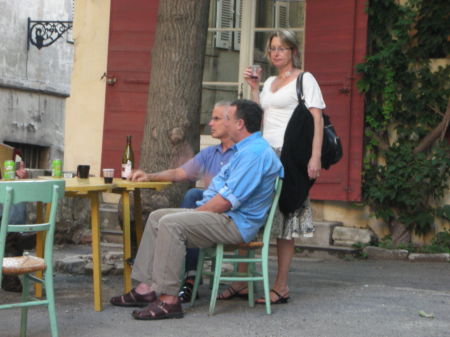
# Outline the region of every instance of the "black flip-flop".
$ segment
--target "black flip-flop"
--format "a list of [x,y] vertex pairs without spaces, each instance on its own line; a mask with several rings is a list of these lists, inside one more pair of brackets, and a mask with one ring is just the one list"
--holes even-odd
[[[246,287],[248,286],[244,286],[236,290],[236,289],[231,286],[229,286],[224,292],[220,293],[217,297],[218,300],[229,300],[237,297],[240,298],[244,299],[248,299],[248,293],[243,294],[240,292],[248,288]],[[228,292],[229,296],[224,296],[225,291],[226,292]]]
[[[271,304],[284,304],[288,303],[289,297],[290,296],[283,296],[273,289],[270,289],[270,292],[272,292],[277,296],[277,300],[273,301],[271,299]],[[256,304],[261,304],[265,305],[265,298],[261,298],[255,301]]]

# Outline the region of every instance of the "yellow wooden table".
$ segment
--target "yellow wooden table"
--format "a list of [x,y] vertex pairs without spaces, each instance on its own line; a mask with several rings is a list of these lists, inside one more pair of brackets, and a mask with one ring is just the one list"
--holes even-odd
[[[114,179],[112,184],[105,184],[103,178],[96,177],[92,177],[87,179],[71,178],[65,178],[65,196],[70,197],[84,197],[89,198],[91,210],[92,253],[93,261],[93,277],[94,307],[95,311],[103,310],[101,276],[100,224],[99,201],[99,194],[103,192],[117,192],[121,193],[123,200],[123,215],[124,221],[123,228],[124,286],[125,292],[131,291],[131,267],[127,261],[131,258],[131,233],[129,192],[133,191],[135,200],[135,212],[134,216],[136,224],[137,237],[139,242],[142,235],[143,228],[140,189],[145,188],[157,190],[161,190],[170,185],[170,182],[135,182],[119,179]],[[43,250],[44,238],[38,235],[36,242],[36,256],[42,256]],[[37,215],[39,220],[44,218],[42,207],[38,207]],[[42,288],[39,283],[36,288],[36,296],[42,297]],[[50,177],[39,177],[42,179],[54,179]]]
[[171,185],[171,182],[136,182],[119,179],[114,179],[113,183],[114,187],[114,192],[118,192],[122,195],[123,229],[123,254],[124,268],[123,272],[124,292],[128,292],[132,289],[131,272],[131,267],[128,261],[131,257],[131,229],[130,206],[130,200],[129,193],[132,191],[134,195],[134,216],[136,227],[136,234],[138,246],[143,232],[142,210],[140,189],[151,189],[159,191]]
[[[101,260],[100,237],[100,230],[99,195],[100,193],[112,190],[115,184],[105,184],[103,178],[90,177],[86,179],[74,178],[64,178],[65,182],[65,196],[70,197],[84,197],[90,199],[91,217],[92,247],[93,267],[93,280],[94,302],[94,308],[97,312],[103,310],[101,282]],[[42,256],[44,239],[46,239],[39,235],[38,234],[36,242],[36,256]],[[42,289],[39,284],[36,288],[36,296],[40,297],[42,294]],[[37,214],[38,218],[43,218],[43,214],[39,206]],[[50,177],[40,177],[40,179],[53,179]]]

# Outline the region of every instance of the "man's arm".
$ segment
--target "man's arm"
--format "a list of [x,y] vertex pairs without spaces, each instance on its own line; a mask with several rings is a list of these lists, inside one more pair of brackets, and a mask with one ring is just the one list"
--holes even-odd
[[170,181],[175,182],[184,181],[188,179],[186,172],[181,168],[177,168],[175,169],[171,169],[158,172],[154,173],[146,173],[142,170],[137,170],[133,172],[131,179],[133,181]]
[[207,202],[194,210],[199,211],[206,211],[218,213],[223,213],[231,209],[232,204],[226,199],[224,198],[219,194],[217,194]]

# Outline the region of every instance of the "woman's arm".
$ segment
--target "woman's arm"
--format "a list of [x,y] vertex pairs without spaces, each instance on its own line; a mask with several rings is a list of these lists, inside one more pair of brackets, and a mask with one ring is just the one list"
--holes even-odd
[[323,129],[324,127],[323,123],[322,110],[317,108],[308,108],[313,117],[314,125],[314,133],[312,145],[312,154],[308,164],[308,175],[310,179],[314,179],[318,178],[320,174],[321,164],[321,154],[323,138]]

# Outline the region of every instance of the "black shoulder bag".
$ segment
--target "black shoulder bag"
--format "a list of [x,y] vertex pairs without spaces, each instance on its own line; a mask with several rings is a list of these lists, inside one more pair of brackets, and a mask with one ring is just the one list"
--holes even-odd
[[[341,159],[343,154],[342,145],[340,139],[336,134],[335,130],[330,120],[329,116],[323,113],[324,125],[323,138],[321,158],[321,166],[325,169],[329,169],[331,165],[335,164]],[[303,76],[305,73],[304,71],[297,79],[296,87],[299,105],[301,101],[304,105],[305,103],[303,92]]]

